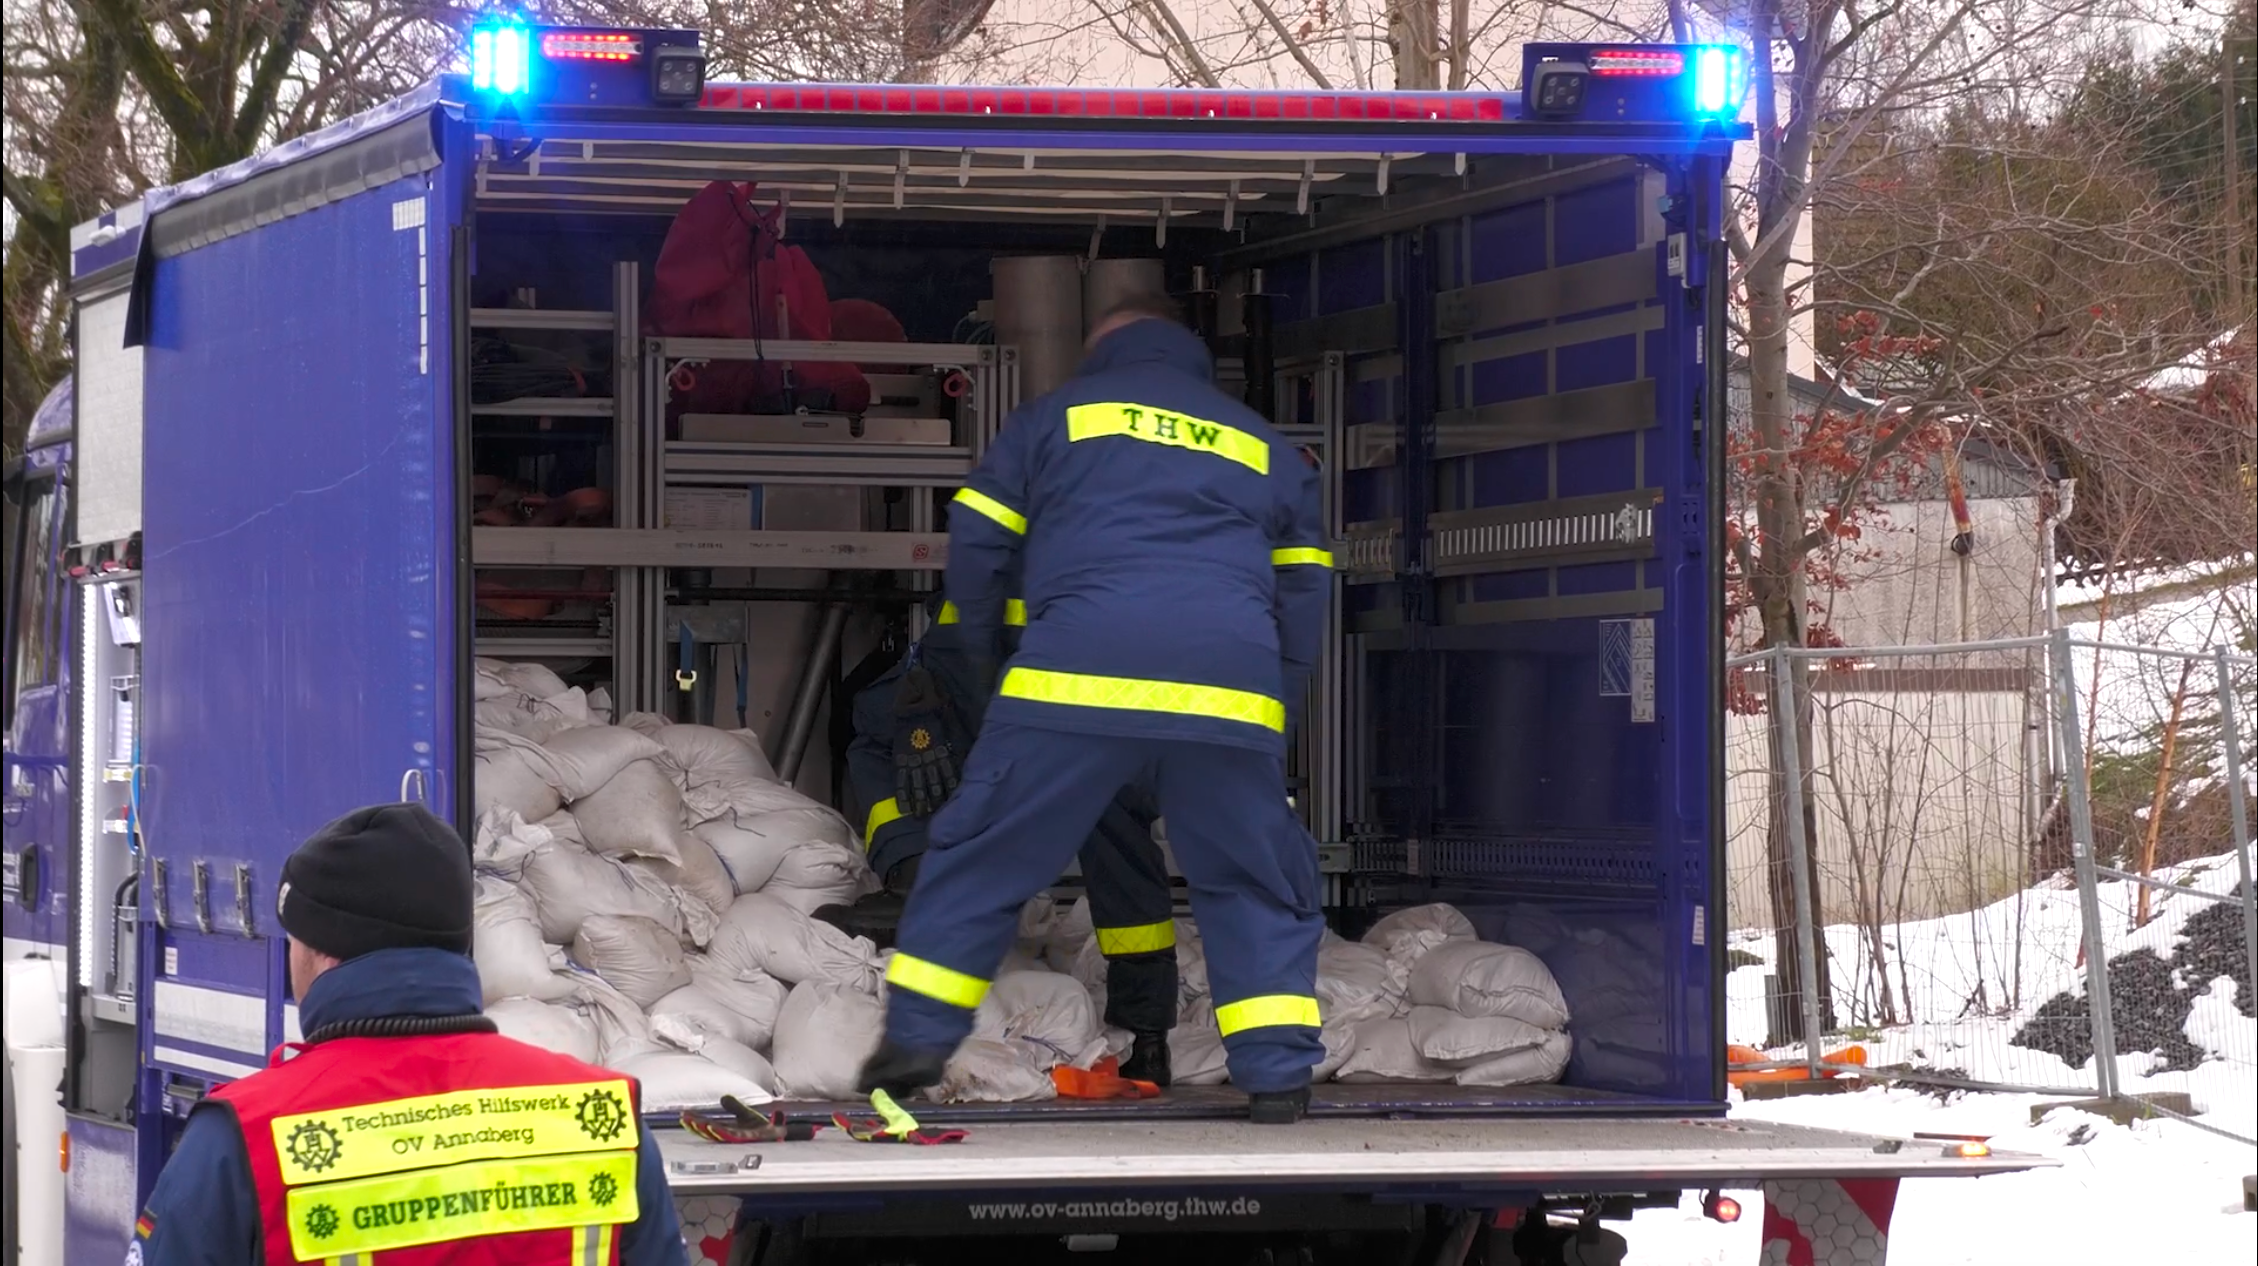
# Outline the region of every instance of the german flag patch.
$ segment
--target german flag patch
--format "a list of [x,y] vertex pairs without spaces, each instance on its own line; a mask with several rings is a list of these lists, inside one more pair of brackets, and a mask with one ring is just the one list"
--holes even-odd
[[138,1238],[147,1239],[152,1235],[156,1225],[154,1217],[144,1210],[135,1223],[135,1233]]

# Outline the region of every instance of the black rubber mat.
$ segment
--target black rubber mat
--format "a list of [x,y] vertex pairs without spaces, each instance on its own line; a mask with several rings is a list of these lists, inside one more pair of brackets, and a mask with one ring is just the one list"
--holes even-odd
[[[1498,1088],[1461,1087],[1448,1084],[1323,1084],[1313,1087],[1311,1116],[1338,1118],[1372,1117],[1665,1116],[1706,1115],[1723,1109],[1555,1084]],[[1246,1095],[1229,1087],[1172,1087],[1158,1099],[1089,1101],[1061,1099],[1033,1103],[930,1104],[916,1101],[908,1105],[922,1123],[935,1125],[1016,1122],[1171,1120],[1229,1119],[1246,1113]],[[867,1104],[785,1101],[769,1106],[790,1116],[826,1117],[838,1110],[858,1117],[871,1115]]]

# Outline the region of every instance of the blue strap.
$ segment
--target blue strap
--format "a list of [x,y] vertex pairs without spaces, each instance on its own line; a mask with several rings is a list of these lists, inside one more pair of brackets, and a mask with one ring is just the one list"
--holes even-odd
[[685,614],[679,625],[679,664],[675,679],[678,691],[690,692],[696,683],[694,640],[689,620]]
[[741,642],[736,649],[736,680],[735,684],[737,713],[740,727],[747,725],[747,712],[749,704],[748,674],[749,668],[749,654],[747,646]]

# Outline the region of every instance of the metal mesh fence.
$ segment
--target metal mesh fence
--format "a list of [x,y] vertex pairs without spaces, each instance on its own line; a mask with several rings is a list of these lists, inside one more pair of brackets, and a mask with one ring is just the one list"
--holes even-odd
[[[1780,1060],[1855,1059],[1918,1080],[2055,1094],[2185,1093],[2200,1111],[2211,1079],[2258,1077],[2250,897],[2251,719],[2258,714],[2258,659],[2073,641],[2063,635],[1951,646],[1765,652],[1730,664],[1726,813],[1732,958],[1730,1039]],[[2258,1122],[2212,1121],[2213,1127],[2258,1139]],[[1825,1035],[1814,1050],[1800,1040],[1808,1027]],[[2104,980],[2086,969],[2096,957],[2110,964]]]

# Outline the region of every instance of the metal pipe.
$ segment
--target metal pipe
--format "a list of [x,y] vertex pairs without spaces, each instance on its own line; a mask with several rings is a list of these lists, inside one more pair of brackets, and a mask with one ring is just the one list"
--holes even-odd
[[1206,270],[1202,267],[1194,266],[1192,288],[1183,297],[1186,324],[1212,349],[1217,339],[1219,326],[1217,293],[1207,285]]
[[2095,1059],[2097,1093],[2106,1100],[2117,1097],[2116,1057],[2110,983],[2099,901],[2089,783],[2083,753],[2071,642],[2066,629],[2053,629],[2052,677],[2069,811],[2073,851],[2086,953],[2087,985]]
[[813,728],[817,709],[828,688],[832,664],[837,659],[850,607],[844,603],[835,603],[827,607],[798,693],[789,712],[785,736],[775,763],[779,778],[788,785],[795,781]]
[[1251,271],[1248,289],[1242,300],[1242,322],[1244,330],[1244,346],[1245,404],[1267,419],[1275,421],[1275,358],[1274,354],[1272,296],[1261,292],[1264,283],[1263,270]]
[[923,602],[927,593],[899,587],[875,588],[843,587],[750,587],[711,586],[679,589],[670,592],[670,598],[687,602],[748,602],[753,601],[903,603]]
[[2242,732],[2231,676],[2234,660],[2222,646],[2214,650],[2215,682],[2221,710],[2219,723],[2230,820],[2240,878],[2244,936],[2251,988],[2258,988],[2258,881],[2253,878],[2252,840],[2241,750]]
[[1784,653],[1774,659],[1773,712],[1781,758],[1786,770],[1785,812],[1796,910],[1803,1038],[1810,1075],[1817,1080],[1822,1074],[1820,1018],[1823,1012],[1818,995],[1817,927],[1819,916],[1811,886],[1809,844],[1805,834],[1803,775],[1800,747],[1800,708],[1793,692],[1793,664]]
[[1084,326],[1080,256],[1014,256],[992,260],[994,331],[996,344],[1018,348],[1019,399],[1026,400],[1054,389],[1070,379],[1081,361]]

